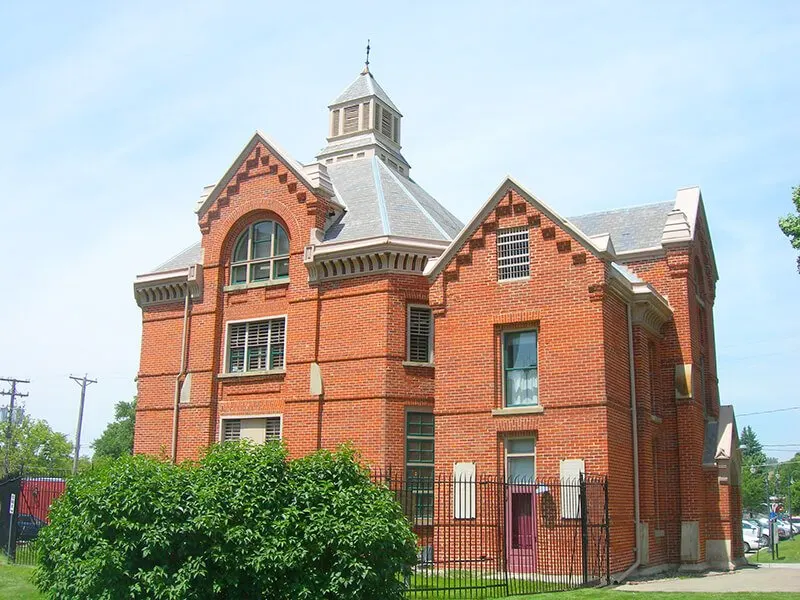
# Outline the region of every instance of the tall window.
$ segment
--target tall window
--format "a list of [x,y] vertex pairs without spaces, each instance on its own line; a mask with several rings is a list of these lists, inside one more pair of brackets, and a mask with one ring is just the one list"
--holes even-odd
[[408,308],[407,325],[408,362],[429,363],[433,362],[432,352],[433,330],[432,316],[431,309],[427,307],[410,305]]
[[504,398],[506,407],[529,406],[538,404],[538,334],[536,330],[505,332],[503,337]]
[[282,369],[285,367],[285,336],[286,320],[284,316],[274,319],[233,323],[229,324],[228,339],[228,372],[233,373]]
[[528,277],[530,272],[529,232],[527,227],[520,227],[497,231],[498,280],[504,280]]
[[533,483],[535,479],[535,440],[532,438],[508,438],[506,441],[506,475],[508,483],[526,484]]
[[248,227],[240,236],[236,243],[232,257],[231,276],[231,284],[237,284],[288,279],[289,273],[289,238],[282,226],[276,222],[268,220],[255,223]]
[[243,439],[248,439],[256,443],[262,443],[281,439],[281,416],[273,417],[222,419],[221,441],[235,441]]
[[407,412],[406,417],[406,473],[407,485],[414,497],[416,519],[431,522],[433,515],[434,450],[434,415],[429,412]]

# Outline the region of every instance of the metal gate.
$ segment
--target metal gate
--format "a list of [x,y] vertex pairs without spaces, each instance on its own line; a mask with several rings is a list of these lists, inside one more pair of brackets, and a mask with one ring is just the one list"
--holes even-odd
[[607,583],[609,573],[609,541],[607,483],[606,478],[590,477],[567,481],[558,478],[511,482],[468,479],[458,480],[421,477],[407,479],[387,471],[374,474],[375,480],[387,486],[397,497],[418,539],[418,560],[407,582],[409,596],[413,598],[449,597],[460,598],[479,598],[558,591]]
[[0,507],[2,514],[0,521],[0,545],[10,561],[20,564],[35,564],[37,555],[36,542],[40,531],[49,521],[49,512],[53,501],[64,493],[66,484],[66,474],[59,474],[51,476],[12,474],[0,481]]
[[21,474],[9,474],[0,480],[0,546],[10,561],[14,561],[16,548],[16,533],[17,525],[18,503],[20,492],[21,478]]

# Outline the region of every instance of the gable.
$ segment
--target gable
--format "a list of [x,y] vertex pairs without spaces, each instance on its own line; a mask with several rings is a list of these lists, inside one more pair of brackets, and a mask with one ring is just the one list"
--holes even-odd
[[[561,244],[564,249],[567,242],[570,250],[561,253],[584,254],[588,253],[600,259],[614,259],[613,245],[607,244],[600,246],[595,240],[601,237],[590,238],[515,181],[509,177],[499,187],[435,263],[431,263],[425,273],[432,282],[445,270],[474,235],[478,229],[485,226],[492,213],[499,219],[509,216],[521,217],[517,226],[526,223],[530,226],[541,229],[541,235],[553,240],[555,244]],[[544,227],[541,226],[543,216],[547,222]]]
[[329,195],[323,185],[316,184],[307,175],[303,166],[293,159],[275,143],[261,132],[257,131],[246,145],[220,180],[213,186],[211,190],[205,189],[196,212],[199,219],[203,219],[206,214],[219,199],[236,191],[238,184],[251,177],[267,174],[279,176],[285,178],[287,173],[293,174],[294,186],[299,182],[309,192],[314,194]]

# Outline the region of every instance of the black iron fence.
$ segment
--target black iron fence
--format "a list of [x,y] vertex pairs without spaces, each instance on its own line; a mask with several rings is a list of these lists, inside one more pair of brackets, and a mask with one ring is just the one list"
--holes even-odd
[[53,501],[64,493],[68,472],[46,473],[28,472],[8,475],[0,481],[0,509],[2,513],[0,520],[0,546],[10,562],[31,565],[35,564],[37,556],[36,545],[39,532],[49,521],[49,512]]
[[407,516],[418,539],[418,560],[407,582],[409,596],[427,598],[476,598],[558,591],[607,583],[609,573],[608,489],[605,478],[590,477],[568,480],[559,478],[522,480],[512,482],[464,477],[458,480],[434,478],[429,475],[408,478],[388,470],[374,473],[373,479],[393,491]]

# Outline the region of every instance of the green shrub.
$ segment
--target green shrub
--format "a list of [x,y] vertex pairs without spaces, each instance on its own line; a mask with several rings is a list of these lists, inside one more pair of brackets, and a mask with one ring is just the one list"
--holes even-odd
[[402,598],[402,578],[416,559],[415,538],[391,492],[371,484],[368,473],[359,465],[352,450],[324,451],[290,462],[280,444],[254,445],[243,442],[216,445],[196,464],[174,465],[143,456],[123,457],[102,468],[81,474],[70,482],[66,492],[51,510],[51,524],[40,533],[40,558],[35,580],[40,590],[50,599],[262,599],[346,599],[362,600]]

